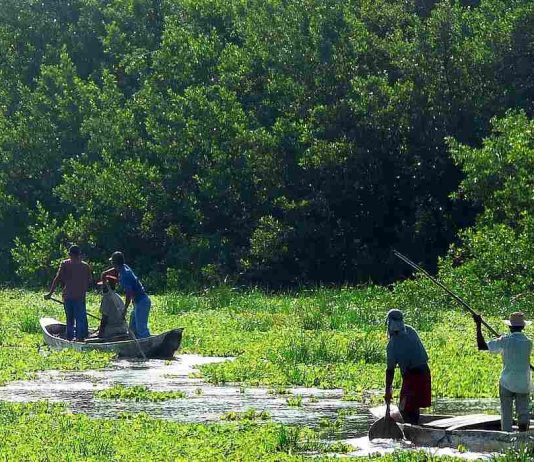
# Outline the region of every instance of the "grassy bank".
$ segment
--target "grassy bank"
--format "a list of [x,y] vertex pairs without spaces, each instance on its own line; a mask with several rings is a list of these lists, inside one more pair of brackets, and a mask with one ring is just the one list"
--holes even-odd
[[[412,281],[391,289],[376,287],[305,291],[293,294],[270,295],[256,291],[242,293],[223,287],[195,295],[171,294],[155,296],[150,321],[152,332],[159,332],[178,326],[186,328],[181,352],[236,357],[235,361],[203,366],[200,374],[212,383],[239,382],[249,385],[264,385],[276,390],[295,385],[343,388],[350,399],[363,400],[366,390],[382,390],[386,341],[384,316],[393,305],[405,310],[407,322],[418,329],[430,355],[434,396],[447,397],[496,397],[501,358],[476,351],[472,320],[425,281]],[[123,415],[114,420],[96,419],[67,413],[64,409],[40,403],[33,405],[0,404],[0,460],[55,460],[59,461],[90,460],[242,460],[283,461],[328,460],[328,451],[344,452],[350,448],[326,446],[317,434],[307,429],[283,426],[255,416],[231,416],[217,424],[182,424],[153,419],[143,415],[133,416]],[[42,300],[41,294],[17,290],[0,291],[0,383],[31,377],[36,371],[48,369],[78,370],[104,367],[112,359],[109,355],[93,353],[53,352],[44,347],[38,321],[41,316],[63,317],[61,306]],[[500,318],[511,309],[522,309],[530,316],[528,299],[520,306],[502,295],[495,304],[497,291],[473,291],[463,295],[487,316],[489,322],[501,329]],[[103,391],[109,399],[170,399],[178,396],[159,395],[153,391],[123,388]],[[396,453],[379,459],[388,462],[432,461],[434,457],[421,453]],[[98,296],[92,295],[89,300],[89,311],[98,314]],[[506,460],[527,460],[530,455],[510,453]]]
[[[183,351],[237,357],[236,361],[204,366],[201,371],[206,379],[215,383],[242,382],[247,384],[277,386],[294,385],[342,388],[355,397],[365,390],[383,388],[386,338],[384,320],[386,312],[395,305],[404,310],[407,322],[418,329],[430,355],[433,375],[433,392],[436,397],[494,397],[498,395],[497,384],[501,366],[500,358],[476,351],[473,319],[422,280],[404,284],[393,290],[377,287],[354,289],[320,290],[290,295],[269,296],[256,292],[241,294],[222,288],[205,296],[168,295],[159,299],[157,316],[153,316],[153,326],[160,331],[178,323],[186,328]],[[492,303],[492,292],[488,291],[485,298],[475,292],[467,299],[477,297],[475,306],[484,312],[488,321],[499,329],[506,330],[500,319],[513,306],[501,297],[499,306]]]
[[[319,434],[308,429],[272,423],[258,423],[251,414],[234,422],[214,424],[186,424],[154,419],[142,414],[136,416],[124,414],[115,419],[92,419],[82,415],[72,415],[60,406],[42,403],[20,405],[0,403],[0,461],[55,462],[72,462],[81,460],[95,462],[126,461],[181,462],[214,461],[317,462],[335,461],[340,459],[333,453],[347,452],[357,449],[341,443],[327,444],[321,442]],[[352,459],[382,462],[448,462],[464,460],[450,457],[438,457],[426,452],[409,452],[403,451],[386,455]],[[532,449],[524,449],[493,458],[494,462],[516,462],[532,460],[533,455]]]
[[[350,449],[341,444],[329,445],[320,442],[317,434],[310,430],[271,423],[260,424],[248,419],[233,423],[209,424],[184,424],[154,419],[144,415],[131,416],[124,415],[117,419],[91,419],[85,416],[69,414],[60,407],[42,403],[30,405],[0,404],[0,461],[76,461],[85,460],[94,462],[125,461],[188,461],[269,461],[286,462],[309,461],[322,462],[340,459],[327,456],[331,452]],[[399,462],[432,461],[438,459],[421,453],[399,453],[376,459],[384,462]],[[445,458],[438,460],[445,462],[453,459]]]

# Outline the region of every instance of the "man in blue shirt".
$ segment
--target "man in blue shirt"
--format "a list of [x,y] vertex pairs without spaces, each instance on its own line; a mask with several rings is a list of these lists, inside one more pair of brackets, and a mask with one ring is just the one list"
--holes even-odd
[[129,266],[125,264],[125,260],[122,252],[117,251],[112,254],[110,260],[114,267],[103,272],[101,277],[103,281],[107,277],[117,278],[120,286],[125,290],[125,312],[133,301],[133,309],[130,318],[129,329],[136,337],[141,338],[149,337],[150,333],[148,327],[148,318],[151,305],[151,301],[146,293],[142,284]]

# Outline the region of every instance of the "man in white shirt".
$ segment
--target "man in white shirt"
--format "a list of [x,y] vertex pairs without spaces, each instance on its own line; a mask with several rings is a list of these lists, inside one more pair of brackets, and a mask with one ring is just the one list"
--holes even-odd
[[528,431],[530,419],[529,412],[530,384],[530,357],[532,349],[532,341],[522,332],[526,325],[530,324],[530,321],[525,321],[523,312],[516,312],[511,314],[509,320],[502,321],[510,327],[510,334],[502,336],[486,343],[481,330],[481,315],[473,315],[477,329],[477,344],[479,350],[488,350],[492,353],[501,353],[503,360],[503,368],[500,379],[501,426],[503,431],[512,432],[513,408],[513,401],[515,401],[518,418],[518,425],[519,431]]

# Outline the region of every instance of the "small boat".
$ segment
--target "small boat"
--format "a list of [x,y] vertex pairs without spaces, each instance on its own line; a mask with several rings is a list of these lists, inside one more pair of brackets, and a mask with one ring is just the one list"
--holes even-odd
[[[478,414],[461,416],[427,415],[422,414],[418,425],[397,422],[403,432],[405,439],[411,441],[415,446],[434,447],[445,447],[456,448],[461,447],[474,452],[496,452],[533,443],[534,439],[534,430],[530,430],[526,432],[505,432],[500,430],[500,415],[494,415]],[[375,408],[370,411],[376,417],[381,417],[379,408]],[[534,429],[534,422],[531,422],[530,428]]]
[[140,358],[144,355],[148,358],[168,359],[172,358],[175,352],[179,348],[182,338],[182,328],[174,329],[158,335],[153,335],[146,338],[140,338],[136,340],[128,336],[122,336],[109,339],[90,338],[84,341],[70,341],[64,338],[66,325],[53,318],[41,318],[40,323],[43,333],[45,343],[52,348],[57,350],[68,349],[73,349],[77,351],[85,351],[94,350],[115,353],[118,357],[125,358]]

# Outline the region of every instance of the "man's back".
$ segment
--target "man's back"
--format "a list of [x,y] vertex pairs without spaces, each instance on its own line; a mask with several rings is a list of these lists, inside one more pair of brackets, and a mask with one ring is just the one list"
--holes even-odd
[[410,326],[406,324],[404,332],[391,336],[387,346],[387,362],[388,368],[394,368],[398,364],[402,374],[412,368],[427,364],[428,358],[427,352],[422,344],[416,331]]
[[59,271],[60,279],[63,285],[63,295],[65,300],[77,300],[84,299],[85,297],[91,281],[91,270],[89,266],[86,262],[69,259],[62,262]]
[[501,353],[503,358],[503,370],[501,376],[501,384],[509,390],[515,393],[528,393],[530,389],[530,357],[532,349],[532,341],[521,332],[514,332],[508,335],[505,335],[497,339],[492,340],[487,343],[489,351],[493,353]]

